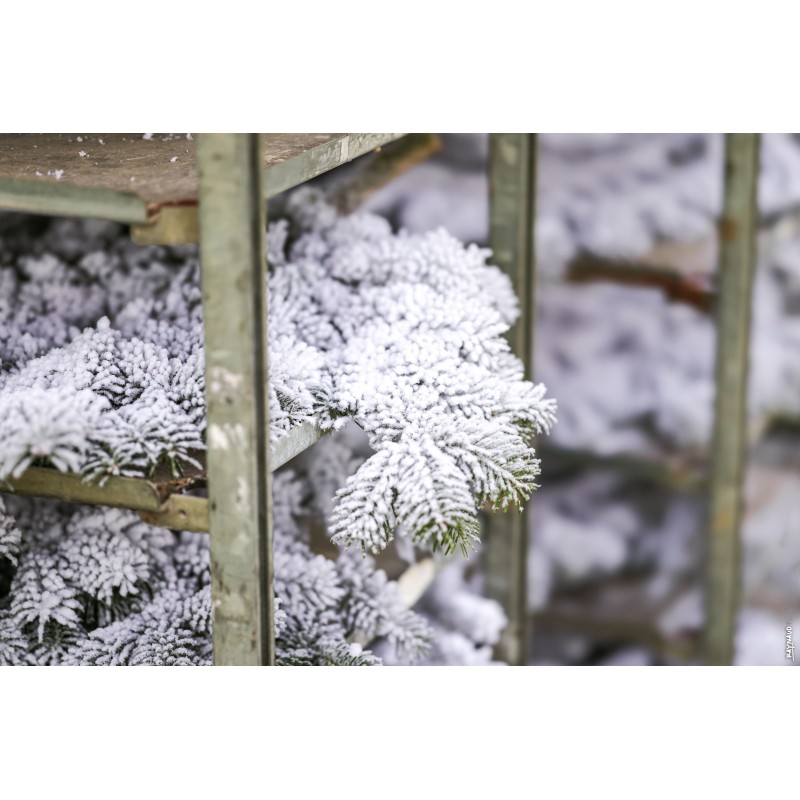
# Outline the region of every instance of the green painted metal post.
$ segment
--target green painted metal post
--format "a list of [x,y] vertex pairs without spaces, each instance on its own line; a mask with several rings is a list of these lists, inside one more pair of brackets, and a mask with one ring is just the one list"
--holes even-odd
[[747,455],[747,388],[753,279],[756,259],[757,213],[757,183],[759,167],[759,134],[728,134],[726,138],[724,175],[725,179],[723,216],[720,226],[720,257],[717,317],[716,392],[714,431],[712,443],[709,514],[708,570],[706,588],[705,662],[714,665],[730,664],[733,658],[736,623],[741,583],[740,534],[743,500],[743,484]]
[[[527,378],[532,377],[535,274],[534,226],[536,190],[536,134],[492,134],[490,140],[489,176],[490,180],[490,245],[494,253],[493,262],[505,270],[511,278],[520,303],[520,317],[508,334],[512,349],[525,364]],[[486,517],[484,531],[487,593],[501,603],[509,620],[497,648],[498,657],[516,666],[527,661],[529,620],[527,602],[528,509],[521,511],[492,514]]]
[[274,663],[274,627],[267,384],[265,213],[261,141],[258,134],[202,134],[198,139],[200,245],[205,333],[209,507],[213,617],[214,664],[220,665],[257,665]]

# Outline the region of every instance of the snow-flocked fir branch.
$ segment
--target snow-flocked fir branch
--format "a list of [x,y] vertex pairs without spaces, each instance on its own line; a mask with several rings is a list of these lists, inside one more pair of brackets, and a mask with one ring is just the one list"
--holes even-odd
[[547,431],[554,420],[555,403],[544,398],[544,389],[522,382],[522,368],[501,336],[518,314],[508,278],[487,263],[488,251],[472,246],[466,248],[442,230],[420,236],[393,235],[385,220],[364,214],[339,221],[317,196],[298,191],[286,207],[296,231],[285,264],[270,277],[270,296],[283,301],[272,305],[274,328],[284,331],[293,328],[304,342],[324,353],[330,372],[330,387],[319,388],[317,396],[323,426],[335,427],[343,417],[351,417],[367,434],[374,453],[337,493],[331,524],[334,541],[377,553],[400,531],[418,543],[447,551],[469,548],[477,538],[476,503],[489,501],[501,507],[524,500],[533,488],[539,466],[528,443],[532,434]]

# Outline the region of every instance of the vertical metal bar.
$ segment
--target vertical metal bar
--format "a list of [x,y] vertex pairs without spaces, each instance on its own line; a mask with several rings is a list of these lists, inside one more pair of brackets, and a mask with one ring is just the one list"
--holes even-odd
[[258,134],[203,134],[198,139],[200,202],[199,210],[205,338],[209,504],[213,617],[214,664],[222,665],[274,664],[273,592],[268,422],[266,313],[265,211],[261,141]]
[[[520,317],[508,334],[512,349],[525,365],[526,377],[532,377],[535,274],[534,226],[536,189],[536,134],[492,134],[490,140],[489,172],[490,194],[490,245],[494,253],[493,261],[510,275],[520,303]],[[514,665],[525,664],[528,653],[527,562],[528,555],[528,509],[488,515],[484,522],[486,580],[487,594],[500,602],[509,620],[497,648],[498,657]]]
[[720,226],[720,256],[717,322],[716,387],[715,416],[711,458],[708,560],[706,592],[705,662],[716,665],[730,664],[733,658],[735,631],[741,584],[740,541],[743,483],[747,454],[747,387],[753,278],[756,258],[757,212],[757,183],[759,167],[759,134],[726,134],[723,217]]

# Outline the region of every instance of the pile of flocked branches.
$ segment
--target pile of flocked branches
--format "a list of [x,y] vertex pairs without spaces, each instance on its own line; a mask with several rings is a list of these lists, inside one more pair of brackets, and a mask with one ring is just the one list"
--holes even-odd
[[[404,609],[396,587],[360,550],[377,552],[398,534],[422,548],[465,551],[477,542],[477,510],[488,503],[501,508],[523,501],[534,488],[539,466],[531,446],[532,435],[549,429],[555,410],[542,387],[529,384],[502,336],[516,316],[516,302],[506,277],[487,263],[488,251],[460,244],[443,231],[421,235],[394,235],[386,221],[368,214],[339,219],[317,194],[302,192],[289,199],[285,217],[269,230],[270,376],[272,435],[277,439],[297,423],[312,419],[327,430],[351,420],[365,432],[371,451],[365,459],[340,458],[341,469],[324,504],[330,513],[328,532],[339,546],[357,546],[334,561],[312,554],[305,520],[321,500],[307,476],[276,476],[276,593],[280,608],[276,625],[281,663],[373,663],[377,658],[353,642],[382,640],[401,661],[423,651],[431,633],[420,617]],[[29,465],[43,465],[102,481],[107,475],[147,475],[163,464],[176,472],[205,448],[202,324],[198,264],[191,250],[131,247],[112,226],[56,222],[38,236],[6,233],[0,252],[0,479],[22,473]],[[0,661],[47,663],[208,663],[211,654],[207,546],[202,536],[154,530],[126,512],[70,509],[15,501],[3,519],[0,543]],[[498,631],[496,612],[491,629],[477,644],[486,644]]]

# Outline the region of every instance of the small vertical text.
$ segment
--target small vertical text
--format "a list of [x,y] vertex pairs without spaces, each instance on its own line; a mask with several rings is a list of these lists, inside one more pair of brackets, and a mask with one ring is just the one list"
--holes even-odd
[[785,658],[794,661],[793,629],[791,623],[787,623],[785,630]]

